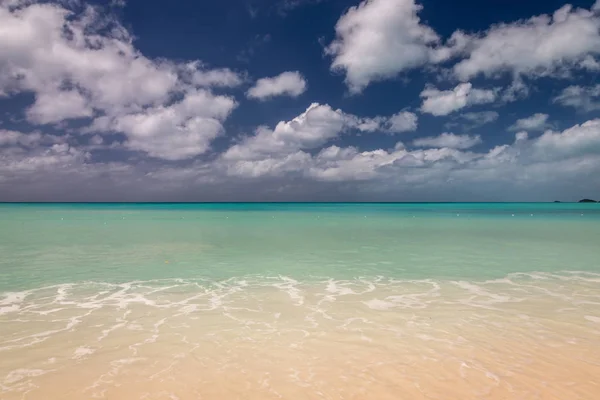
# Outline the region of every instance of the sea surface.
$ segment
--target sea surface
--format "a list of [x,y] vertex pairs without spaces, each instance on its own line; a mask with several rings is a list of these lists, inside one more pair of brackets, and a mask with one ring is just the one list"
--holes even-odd
[[209,204],[0,204],[0,399],[180,399],[462,399],[600,399],[600,204],[554,203],[368,203],[213,203]]

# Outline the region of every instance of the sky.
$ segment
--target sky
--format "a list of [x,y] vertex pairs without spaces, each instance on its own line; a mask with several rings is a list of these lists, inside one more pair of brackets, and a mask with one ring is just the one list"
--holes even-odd
[[230,0],[226,2],[138,0],[0,0],[0,201],[575,201],[600,195],[600,1],[434,0]]

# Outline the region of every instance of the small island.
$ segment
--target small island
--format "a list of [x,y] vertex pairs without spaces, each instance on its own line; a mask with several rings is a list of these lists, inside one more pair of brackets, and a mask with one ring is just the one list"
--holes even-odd
[[597,203],[597,201],[590,199],[583,199],[578,202],[580,203]]

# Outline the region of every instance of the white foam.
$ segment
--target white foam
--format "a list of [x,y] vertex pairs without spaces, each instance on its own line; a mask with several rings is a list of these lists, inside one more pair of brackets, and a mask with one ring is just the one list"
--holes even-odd
[[326,291],[333,294],[344,295],[356,294],[355,293],[351,288],[344,287],[342,286],[338,286],[336,281],[332,280],[329,280],[327,284]]
[[24,379],[34,377],[40,376],[46,373],[47,371],[39,369],[19,369],[11,371],[5,378],[4,381],[5,384],[10,384],[15,383]]
[[597,323],[600,323],[600,317],[598,317],[586,315],[584,318],[589,321]]
[[373,299],[368,301],[364,301],[363,304],[367,305],[370,309],[377,310],[387,310],[396,306],[394,303],[378,299]]
[[11,306],[13,305],[22,303],[30,292],[28,291],[24,291],[22,292],[7,292],[3,293],[4,298],[0,300],[0,306]]
[[76,349],[74,353],[72,358],[75,359],[79,359],[92,354],[97,350],[87,347],[83,346]]
[[397,305],[401,305],[406,308],[426,308],[427,304],[416,299],[419,295],[401,295],[397,296],[390,296],[386,298],[392,302]]
[[97,340],[100,341],[104,339],[112,332],[126,325],[126,323],[124,322],[119,322],[111,327],[102,331],[102,333],[98,338]]
[[7,313],[15,312],[20,310],[20,306],[17,304],[13,304],[11,305],[0,307],[0,315],[9,314]]
[[69,294],[69,290],[73,288],[73,284],[63,284],[58,286],[57,293],[54,302],[61,303],[65,300]]
[[479,303],[488,304],[509,302],[510,301],[518,301],[518,299],[513,299],[509,296],[494,293],[490,292],[478,285],[464,281],[460,281],[455,283],[456,285],[467,291],[476,295],[489,298],[488,300],[480,300]]
[[295,305],[300,306],[304,304],[304,297],[301,293],[301,290],[296,287],[299,283],[297,280],[284,276],[280,276],[280,278],[284,283],[280,283],[274,284],[274,286],[285,291],[289,296],[295,303]]
[[198,309],[198,305],[194,304],[190,304],[180,308],[178,311],[183,314],[189,314],[194,312]]

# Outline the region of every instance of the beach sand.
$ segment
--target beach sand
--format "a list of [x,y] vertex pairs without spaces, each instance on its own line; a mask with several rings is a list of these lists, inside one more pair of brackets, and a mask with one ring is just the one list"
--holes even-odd
[[592,274],[538,275],[512,275],[503,279],[479,282],[453,281],[348,280],[302,283],[286,277],[249,280],[232,280],[212,286],[193,281],[174,280],[109,284],[63,285],[18,293],[4,299],[0,319],[3,334],[0,343],[0,397],[7,400],[20,399],[62,400],[92,398],[119,399],[558,399],[595,399],[600,391],[600,293],[597,289],[600,277]]

